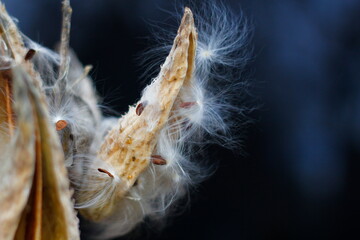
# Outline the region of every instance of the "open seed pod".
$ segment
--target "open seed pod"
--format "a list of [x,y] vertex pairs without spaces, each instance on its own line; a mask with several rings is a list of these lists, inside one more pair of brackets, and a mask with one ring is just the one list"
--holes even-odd
[[[129,111],[119,120],[117,125],[107,134],[98,153],[98,158],[106,164],[99,162],[94,162],[93,169],[97,169],[100,176],[99,181],[108,182],[112,188],[107,190],[108,201],[105,202],[101,201],[97,204],[81,210],[81,213],[89,219],[97,221],[102,219],[114,212],[118,202],[125,197],[130,189],[138,179],[139,175],[145,171],[151,164],[166,165],[166,160],[160,156],[156,156],[155,150],[160,133],[168,122],[171,117],[177,110],[180,106],[179,94],[182,88],[191,85],[192,77],[194,66],[197,34],[195,29],[193,17],[190,9],[186,8],[183,18],[172,48],[157,78],[145,89],[141,98],[134,106],[130,107]],[[80,201],[87,202],[100,192],[95,190],[88,192],[83,192],[80,197]],[[175,121],[181,121],[180,117]],[[174,138],[181,137],[173,135]],[[88,175],[93,178],[96,176]]]
[[[60,78],[53,85],[51,93],[47,93],[47,80],[42,78],[42,73],[37,72],[31,61],[37,50],[26,48],[20,33],[3,6],[1,14],[2,45],[1,88],[1,120],[2,130],[1,139],[5,154],[2,158],[5,164],[1,169],[3,180],[1,186],[6,194],[1,197],[1,205],[8,214],[1,214],[1,226],[11,231],[1,231],[4,239],[47,239],[51,237],[57,239],[75,239],[79,237],[77,222],[72,204],[70,187],[65,168],[65,157],[72,150],[69,146],[68,120],[57,120],[53,126],[52,112],[58,98],[56,91],[63,92],[60,88],[66,88],[66,82]],[[81,214],[90,220],[99,221],[112,215],[121,200],[125,198],[138,178],[151,164],[160,165],[168,164],[166,160],[156,154],[156,146],[161,132],[179,107],[184,105],[179,96],[181,89],[191,85],[194,66],[197,35],[191,10],[186,9],[175,41],[158,77],[144,91],[143,96],[135,106],[130,107],[129,112],[120,119],[103,139],[98,154],[98,161],[91,162],[86,172],[80,178],[80,185],[90,181],[101,182],[100,185],[109,184],[114,187],[106,190],[106,201],[100,201],[81,208]],[[75,198],[78,203],[93,201],[104,189],[93,188],[89,191],[85,189],[76,193]],[[91,107],[96,95],[91,88],[88,92],[80,97]],[[58,75],[69,74],[68,78],[73,78],[74,70],[60,69]],[[94,109],[91,114],[96,121],[99,109]],[[75,174],[69,178],[77,177],[77,172],[70,168],[70,172]],[[177,116],[170,121],[179,121],[181,117]],[[92,141],[97,137],[90,137],[87,146]],[[91,174],[90,170],[95,170],[97,174]],[[55,129],[61,138],[56,137]],[[75,188],[79,183],[74,180]],[[89,145],[86,151],[91,151]],[[180,136],[173,135],[174,139]],[[63,148],[61,152],[60,141]]]
[[[98,106],[98,98],[91,79],[88,75],[91,67],[82,65],[69,48],[70,20],[72,10],[68,0],[63,0],[63,18],[60,47],[58,53],[50,50],[30,40],[20,32],[2,5],[0,11],[0,153],[0,239],[10,240],[35,239],[80,239],[76,209],[82,224],[82,233],[90,238],[106,239],[127,234],[145,219],[158,220],[167,215],[171,206],[188,192],[188,188],[206,175],[198,165],[197,152],[213,138],[215,143],[231,143],[228,128],[229,112],[239,110],[227,102],[227,88],[237,93],[237,83],[224,87],[230,81],[214,71],[218,69],[225,70],[238,67],[231,58],[241,50],[242,29],[237,29],[238,21],[230,22],[217,7],[209,16],[219,15],[224,23],[201,25],[205,37],[198,36],[191,10],[186,7],[175,39],[170,44],[168,54],[157,77],[143,90],[140,100],[129,108],[128,112],[119,118],[104,117]],[[213,41],[210,45],[208,36],[217,36],[209,26],[226,35],[223,41]],[[222,66],[213,65],[218,59]],[[234,33],[234,37],[228,36],[228,32]],[[210,87],[210,81],[218,83]],[[220,44],[231,46],[230,50]]]
[[73,206],[70,187],[64,162],[64,155],[54,127],[49,118],[48,108],[42,87],[42,80],[40,76],[35,70],[29,58],[31,51],[25,47],[21,36],[16,26],[5,10],[2,4],[0,11],[0,42],[1,46],[0,67],[0,122],[1,126],[0,137],[1,144],[0,191],[0,239],[79,239],[78,221]]

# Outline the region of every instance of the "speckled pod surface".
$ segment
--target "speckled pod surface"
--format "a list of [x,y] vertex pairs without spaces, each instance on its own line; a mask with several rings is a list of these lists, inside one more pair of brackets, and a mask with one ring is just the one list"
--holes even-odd
[[84,215],[92,219],[97,220],[107,216],[111,211],[116,200],[124,197],[137,180],[139,176],[151,163],[152,156],[160,133],[169,119],[172,110],[180,106],[173,105],[183,85],[191,80],[194,66],[197,34],[194,25],[194,21],[190,9],[186,8],[178,33],[171,51],[164,64],[159,75],[144,91],[143,96],[135,106],[130,107],[128,113],[121,118],[118,123],[108,134],[105,138],[98,153],[98,157],[110,165],[112,169],[104,169],[103,173],[108,177],[113,178],[120,183],[115,193],[111,196],[115,200],[110,200],[107,205],[97,208],[89,208],[82,211]]

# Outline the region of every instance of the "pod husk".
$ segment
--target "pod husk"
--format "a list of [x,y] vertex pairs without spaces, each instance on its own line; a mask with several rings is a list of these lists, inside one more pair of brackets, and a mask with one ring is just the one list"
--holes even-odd
[[0,158],[1,162],[0,171],[1,175],[0,188],[0,239],[9,240],[15,239],[19,240],[26,239],[79,239],[78,221],[71,198],[72,194],[64,162],[64,155],[53,125],[50,121],[44,94],[42,88],[42,81],[40,75],[35,71],[32,62],[25,59],[27,51],[22,40],[21,35],[11,18],[2,4],[0,10],[0,40],[4,42],[8,52],[0,54],[2,59],[8,59],[10,63],[6,68],[1,70],[0,79],[0,106],[2,131],[0,133],[1,142],[4,153]]
[[194,67],[197,36],[192,13],[190,9],[186,8],[176,37],[171,50],[162,67],[158,77],[146,88],[156,88],[155,95],[151,97],[157,101],[147,102],[146,99],[141,99],[134,105],[130,107],[128,112],[118,121],[118,125],[113,128],[107,135],[104,140],[98,153],[98,157],[112,167],[118,178],[121,185],[111,197],[105,205],[95,206],[80,210],[81,214],[94,221],[99,221],[109,216],[114,210],[117,201],[125,196],[129,189],[132,187],[139,176],[149,166],[153,152],[157,142],[158,135],[165,125],[169,118],[175,101],[183,85],[191,80]]

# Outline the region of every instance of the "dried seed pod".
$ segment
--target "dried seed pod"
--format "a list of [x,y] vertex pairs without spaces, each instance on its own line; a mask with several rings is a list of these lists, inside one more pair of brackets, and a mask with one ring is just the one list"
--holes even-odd
[[[191,79],[194,66],[197,34],[195,29],[193,17],[190,9],[186,8],[176,37],[172,49],[155,81],[145,89],[145,91],[136,108],[130,107],[128,113],[120,119],[118,125],[111,130],[105,138],[98,154],[98,158],[105,162],[111,167],[118,178],[118,187],[114,188],[114,193],[108,196],[112,199],[106,202],[102,201],[98,204],[91,206],[80,211],[86,217],[93,220],[98,221],[108,216],[114,211],[115,203],[124,197],[143,171],[149,167],[151,156],[157,143],[157,137],[169,119],[175,101],[183,85]],[[147,111],[142,112],[145,101]],[[88,199],[80,199],[86,202]],[[127,126],[124,129],[120,126]]]
[[[16,139],[13,139],[14,136],[2,131],[0,133],[1,138],[0,150],[2,153],[0,159],[1,164],[0,171],[0,221],[0,239],[9,240],[13,240],[19,224],[20,220],[29,197],[35,170],[35,124],[30,100],[23,82],[19,81],[12,81],[14,89],[14,96],[15,108],[10,110],[15,113],[17,117],[16,121],[17,133]],[[8,114],[3,105],[0,105],[0,111],[5,114]],[[3,125],[3,120],[0,125],[4,126],[11,127],[10,123]],[[1,99],[0,104],[5,103]],[[6,98],[10,98],[10,96],[3,96]],[[4,80],[0,79],[0,84]],[[10,144],[13,140],[14,145]]]
[[[73,210],[73,200],[82,215],[89,220],[91,230],[95,229],[95,236],[104,239],[126,234],[146,217],[157,219],[165,215],[172,203],[184,195],[189,187],[200,174],[194,149],[201,148],[211,135],[226,143],[230,142],[227,119],[230,111],[237,111],[227,100],[226,89],[236,92],[237,83],[224,88],[222,79],[229,83],[233,75],[222,76],[229,67],[237,68],[239,61],[233,58],[239,51],[243,40],[242,33],[237,27],[239,22],[237,18],[229,18],[222,8],[218,6],[201,9],[218,22],[201,24],[203,15],[199,17],[199,30],[203,31],[199,43],[191,10],[186,8],[175,40],[158,76],[144,91],[138,103],[130,107],[128,113],[118,120],[102,116],[96,92],[88,75],[91,66],[83,67],[69,48],[70,19],[72,11],[68,0],[63,0],[63,24],[59,54],[35,43],[21,34],[2,5],[0,11],[0,151],[4,153],[0,158],[4,165],[0,167],[0,191],[5,193],[0,196],[0,239],[79,239],[78,221]],[[209,85],[217,80],[220,87]],[[67,179],[67,169],[72,186]],[[71,187],[75,189],[73,199]]]
[[[20,34],[12,20],[7,14],[3,6],[0,8],[0,25],[1,39],[9,49],[9,56],[13,63],[8,71],[12,74],[7,77],[7,82],[0,78],[1,86],[11,86],[14,90],[14,97],[7,92],[0,100],[0,107],[6,118],[1,118],[2,123],[6,119],[5,128],[9,130],[13,128],[16,134],[7,134],[7,138],[2,138],[2,147],[7,147],[1,158],[3,164],[0,169],[1,175],[1,182],[0,189],[3,193],[0,198],[0,238],[5,240],[9,239],[79,239],[78,221],[73,208],[63,153],[54,128],[50,123],[48,110],[45,101],[44,93],[41,88],[41,76],[35,71],[31,62],[27,61],[21,56],[25,56],[26,51]],[[14,102],[15,109],[10,103]]]

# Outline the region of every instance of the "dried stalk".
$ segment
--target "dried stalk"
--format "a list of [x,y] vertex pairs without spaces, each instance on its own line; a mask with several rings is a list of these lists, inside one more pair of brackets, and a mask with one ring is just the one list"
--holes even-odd
[[62,14],[63,12],[62,21],[61,41],[60,46],[60,65],[59,69],[58,78],[59,79],[65,78],[68,70],[69,64],[69,43],[70,39],[71,19],[72,9],[70,5],[70,0],[63,0],[62,5]]

